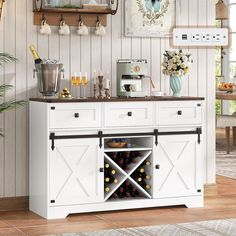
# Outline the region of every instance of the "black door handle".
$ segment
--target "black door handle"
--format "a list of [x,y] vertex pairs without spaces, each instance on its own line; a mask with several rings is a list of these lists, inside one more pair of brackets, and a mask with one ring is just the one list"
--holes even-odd
[[104,172],[104,168],[100,168],[99,170],[102,174]]
[[182,115],[182,111],[180,109],[177,113],[178,115]]
[[128,116],[131,117],[132,116],[132,112],[128,112]]
[[75,113],[74,116],[75,118],[79,118],[79,113]]
[[155,167],[156,169],[160,169],[160,165],[156,165]]

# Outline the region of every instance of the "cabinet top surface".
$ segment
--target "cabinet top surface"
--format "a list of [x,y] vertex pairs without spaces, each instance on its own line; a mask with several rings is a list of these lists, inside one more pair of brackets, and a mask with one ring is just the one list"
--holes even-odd
[[49,98],[30,98],[30,101],[42,102],[47,103],[72,103],[79,102],[83,103],[90,102],[128,102],[147,101],[185,101],[204,100],[204,98],[202,97],[193,97],[185,96],[181,97],[163,96],[159,96],[157,97],[153,97],[133,98],[117,97],[113,97],[110,99],[93,99],[95,98],[79,99],[75,98],[69,99]]

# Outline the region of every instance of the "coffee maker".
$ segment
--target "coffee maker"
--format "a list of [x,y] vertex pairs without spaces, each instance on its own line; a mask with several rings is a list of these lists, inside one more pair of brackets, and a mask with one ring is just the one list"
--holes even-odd
[[146,77],[148,70],[148,64],[147,60],[126,60],[122,59],[117,61],[117,96],[120,97],[143,97],[150,96],[150,78]]

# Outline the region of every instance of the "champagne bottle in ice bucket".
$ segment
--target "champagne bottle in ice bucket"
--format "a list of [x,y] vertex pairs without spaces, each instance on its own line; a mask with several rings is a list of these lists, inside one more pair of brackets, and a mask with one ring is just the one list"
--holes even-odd
[[36,73],[37,77],[39,92],[45,97],[54,97],[60,90],[60,86],[61,76],[62,72],[64,72],[63,68],[63,64],[58,62],[57,60],[53,60],[47,59],[49,60],[41,59],[39,56],[36,50],[33,46],[29,47],[33,55],[35,64],[34,74]]
[[36,50],[33,45],[30,45],[29,48],[33,56],[35,64],[39,64],[43,63],[43,61],[39,56],[38,52]]

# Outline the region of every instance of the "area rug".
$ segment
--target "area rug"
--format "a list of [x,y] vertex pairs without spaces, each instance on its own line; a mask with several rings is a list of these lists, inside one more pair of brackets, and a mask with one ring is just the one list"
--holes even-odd
[[145,227],[116,229],[99,231],[93,232],[81,233],[77,233],[57,234],[52,236],[92,236],[160,236],[217,236],[236,236],[236,219],[225,219],[223,220],[203,221],[199,222],[185,223],[170,225],[151,226]]
[[231,178],[236,179],[236,152],[230,152],[230,154],[226,154],[226,152],[224,151],[217,151],[216,154],[216,174],[219,175]]

